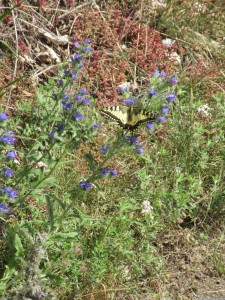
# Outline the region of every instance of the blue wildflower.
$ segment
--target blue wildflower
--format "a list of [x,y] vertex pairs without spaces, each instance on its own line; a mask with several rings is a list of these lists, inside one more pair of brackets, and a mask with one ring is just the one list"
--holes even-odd
[[89,39],[85,39],[84,42],[84,44],[90,44],[91,42],[91,40]]
[[175,93],[170,93],[172,94],[168,94],[165,96],[167,101],[171,103],[172,102],[176,99],[176,97]]
[[12,160],[10,159],[15,159],[16,157],[16,151],[14,150],[10,150],[12,151],[7,151],[6,156],[6,158]]
[[6,177],[12,178],[13,174],[13,170],[11,169],[7,169],[3,171],[2,170],[2,175]]
[[147,91],[148,94],[152,96],[155,96],[158,92],[156,90],[152,90],[155,88],[153,86],[152,88],[148,88]]
[[83,52],[87,51],[87,47],[82,47],[81,51],[82,49],[82,53]]
[[138,138],[133,136],[133,138],[132,136],[130,140],[132,144],[138,145],[139,141],[138,143]]
[[118,87],[117,92],[119,93],[123,93],[124,91],[125,90],[121,87]]
[[77,102],[81,102],[82,100],[82,96],[80,95],[76,96],[75,97],[75,101]]
[[80,54],[76,53],[72,56],[71,60],[74,61],[72,62],[76,61],[80,63],[81,62],[83,58]]
[[62,79],[58,80],[58,86],[63,86],[64,83]]
[[3,193],[7,194],[11,199],[15,199],[16,198],[18,194],[18,190],[12,189],[11,187],[7,188],[8,187],[4,188],[0,191]]
[[74,47],[78,48],[80,45],[78,41],[74,41],[73,44]]
[[68,94],[64,94],[62,97],[63,99],[68,100],[70,99],[70,96]]
[[90,54],[93,50],[92,48],[87,48],[87,50]]
[[101,148],[101,152],[104,153],[108,151],[110,147],[110,146],[108,143],[107,145],[103,145]]
[[71,75],[70,70],[64,69],[64,74],[68,76]]
[[81,88],[83,89],[80,89],[78,93],[81,95],[86,95],[87,94],[87,90],[85,88]]
[[83,66],[81,63],[77,65],[78,69],[81,69]]
[[4,214],[8,214],[9,213],[9,209],[7,209],[7,204],[1,203],[0,206],[0,212]]
[[57,99],[57,95],[58,94],[54,93],[52,94],[52,98],[56,100]]
[[156,123],[147,123],[146,125],[147,129],[152,130],[154,128],[155,124]]
[[167,76],[167,73],[165,71],[161,71],[160,76],[161,77],[163,78]]
[[0,141],[3,143],[7,144],[11,144],[15,143],[17,139],[13,136],[16,134],[12,131],[6,131],[8,132],[3,133],[2,137],[0,137]]
[[126,136],[125,139],[126,142],[131,143],[131,137],[130,136]]
[[8,119],[7,114],[5,112],[1,112],[3,113],[0,113],[0,122],[2,122]]
[[60,125],[57,127],[59,132],[64,130],[64,125]]
[[83,119],[85,117],[83,115],[78,112],[74,113],[73,115],[77,122],[78,121],[79,121]]
[[153,76],[156,77],[158,77],[160,74],[159,70],[157,68],[154,72]]
[[125,82],[121,84],[118,86],[117,92],[119,93],[128,92],[129,92],[131,86],[130,82]]
[[157,117],[157,119],[160,123],[164,123],[168,120],[164,117],[162,116],[158,116],[160,117]]
[[137,153],[141,154],[144,153],[144,149],[141,147],[137,147],[139,148],[136,148]]
[[98,129],[99,127],[99,125],[97,124],[93,124],[92,128],[94,129]]
[[175,85],[179,82],[178,81],[175,75],[171,76],[171,78],[169,80],[169,81],[171,85]]
[[53,139],[55,134],[55,132],[56,131],[52,130],[49,135],[49,138]]
[[170,108],[169,106],[165,106],[163,107],[162,108],[162,114],[167,114],[169,112]]
[[81,181],[83,182],[79,182],[81,183],[79,184],[82,189],[87,190],[88,190],[92,187],[92,183],[91,183],[87,181]]
[[71,73],[72,77],[76,77],[77,73],[78,72],[74,71]]
[[64,108],[68,110],[70,110],[72,107],[72,103],[68,103],[64,101],[61,102]]
[[86,98],[82,101],[83,105],[89,105],[90,103],[90,99],[88,98]]
[[101,170],[101,175],[104,176],[106,176],[109,172],[110,174],[110,168],[108,167],[106,168]]
[[135,101],[135,99],[131,99],[129,98],[124,101],[124,102],[127,106],[131,106],[134,105]]
[[113,170],[111,170],[110,173],[111,176],[117,176],[118,175],[118,171],[115,169]]

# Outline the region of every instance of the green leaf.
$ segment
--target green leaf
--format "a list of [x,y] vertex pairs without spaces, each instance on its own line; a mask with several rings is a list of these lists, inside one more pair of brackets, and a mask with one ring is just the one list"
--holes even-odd
[[2,44],[9,52],[15,56],[16,56],[16,53],[14,51],[5,41],[1,40],[0,39],[0,44]]
[[68,233],[55,233],[51,238],[51,240],[57,241],[58,240],[62,241],[63,240],[70,240],[72,239],[73,241],[76,236],[77,238],[78,232],[70,232]]
[[6,10],[3,14],[0,15],[0,21],[3,21],[11,12],[11,11],[15,10],[13,9],[17,7],[17,5],[16,5],[10,9]]
[[14,239],[14,244],[17,251],[16,254],[16,256],[19,256],[24,253],[24,249],[20,238],[17,234],[15,234]]
[[17,82],[24,78],[29,76],[31,74],[24,74],[24,75],[18,78],[17,78],[9,83],[9,84],[6,85],[1,88],[0,87],[0,92],[12,85]]
[[51,230],[53,230],[54,226],[54,216],[52,203],[51,203],[49,195],[46,195],[45,198],[46,199],[46,203],[48,211],[48,217],[50,225]]

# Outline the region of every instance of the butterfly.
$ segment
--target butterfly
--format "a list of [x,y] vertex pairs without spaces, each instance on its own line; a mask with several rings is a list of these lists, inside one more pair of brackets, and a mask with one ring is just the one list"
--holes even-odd
[[104,117],[109,118],[117,122],[124,130],[128,130],[132,132],[140,125],[144,123],[145,123],[157,120],[155,115],[148,112],[143,109],[140,109],[136,107],[130,106],[110,106],[112,107],[107,107],[100,110],[100,112]]

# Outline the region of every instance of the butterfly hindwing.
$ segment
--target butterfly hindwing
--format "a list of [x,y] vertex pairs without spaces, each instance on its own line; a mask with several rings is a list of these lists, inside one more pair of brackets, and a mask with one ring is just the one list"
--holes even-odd
[[132,107],[132,106],[128,107],[124,106],[111,106],[113,107],[108,107],[101,110],[101,114],[106,117],[110,118],[116,121],[123,129],[132,131],[136,129],[140,124],[148,122],[153,121],[156,119],[154,115],[142,109]]

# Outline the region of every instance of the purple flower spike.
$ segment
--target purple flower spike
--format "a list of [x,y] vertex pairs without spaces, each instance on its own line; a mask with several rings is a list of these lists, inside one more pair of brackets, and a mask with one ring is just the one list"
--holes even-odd
[[164,117],[162,116],[158,116],[160,117],[157,117],[158,122],[163,123],[164,123],[168,120]]
[[84,42],[84,44],[90,44],[91,40],[90,42],[90,39],[85,39]]
[[12,160],[10,159],[15,159],[16,157],[16,151],[14,150],[10,150],[12,151],[8,151],[6,154],[6,158]]
[[85,117],[84,116],[78,112],[77,112],[73,115],[76,120],[76,121],[80,121],[81,120]]
[[72,103],[67,103],[64,101],[62,101],[62,104],[65,109],[70,110],[72,107]]
[[95,124],[91,127],[94,129],[98,129],[99,127],[99,125],[97,124]]
[[80,45],[78,41],[74,41],[73,44],[74,47],[78,48]]
[[138,145],[138,138],[133,136],[132,138],[131,136],[131,143],[137,145]]
[[169,81],[171,85],[176,85],[178,82],[178,80],[177,80],[175,75],[171,76],[171,77]]
[[167,73],[165,71],[161,71],[160,76],[161,77],[163,78],[167,76]]
[[81,183],[79,184],[81,188],[85,190],[89,190],[92,186],[92,183],[87,181],[81,181],[83,182],[79,182]]
[[101,152],[104,153],[108,151],[110,147],[109,143],[108,145],[103,145],[101,148]]
[[129,98],[124,101],[124,102],[127,106],[131,106],[134,105],[135,101],[135,99],[129,99]]
[[151,96],[155,96],[158,92],[155,90],[153,90],[154,86],[153,88],[149,88],[147,89],[147,93]]
[[8,119],[7,114],[5,112],[1,112],[3,113],[0,113],[0,122],[3,122]]
[[115,169],[110,171],[110,174],[113,178],[113,176],[117,176],[118,175],[118,171]]
[[171,103],[171,102],[175,102],[173,101],[177,98],[176,97],[175,93],[170,93],[172,94],[167,94],[166,97],[167,101]]
[[136,149],[138,154],[143,154],[144,153],[144,149],[140,147],[139,147]]
[[55,132],[56,131],[52,130],[49,135],[50,139],[53,139],[55,134]]
[[4,188],[0,191],[3,193],[7,194],[10,198],[14,200],[17,196],[18,195],[18,191],[11,188],[12,187],[9,188],[5,187],[7,188]]
[[4,214],[8,214],[9,213],[9,209],[7,209],[7,204],[1,203],[0,206],[0,212]]
[[169,112],[170,108],[169,106],[164,106],[162,109],[162,114],[167,114]]
[[0,138],[0,141],[5,144],[11,144],[15,143],[17,139],[13,136],[16,134],[12,131],[8,131],[4,133],[3,134]]
[[86,95],[87,94],[87,90],[84,88],[83,88],[79,90],[79,94],[82,95]]
[[149,123],[146,125],[147,129],[152,130],[154,128],[155,124],[156,123]]
[[13,170],[12,169],[9,169],[2,171],[2,175],[6,177],[12,178],[13,174]]
[[110,168],[108,167],[106,168],[101,170],[101,175],[104,176],[106,176],[109,172],[110,174]]
[[154,72],[153,76],[156,77],[158,77],[160,74],[159,70],[157,68]]

